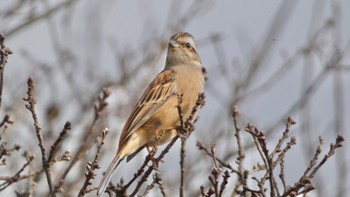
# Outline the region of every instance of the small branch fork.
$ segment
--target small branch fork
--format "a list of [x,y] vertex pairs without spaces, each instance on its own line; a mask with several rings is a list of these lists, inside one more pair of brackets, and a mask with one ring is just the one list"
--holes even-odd
[[[45,172],[48,185],[49,186],[50,196],[56,196],[56,193],[59,192],[54,185],[52,180],[52,176],[50,171],[50,167],[55,161],[54,157],[56,152],[59,145],[62,141],[69,130],[71,130],[71,123],[67,121],[64,127],[59,136],[53,144],[49,153],[49,156],[47,157],[44,143],[40,125],[39,122],[35,109],[36,100],[34,96],[35,86],[34,80],[33,77],[29,77],[27,83],[28,87],[27,94],[27,98],[23,98],[23,100],[29,103],[24,106],[31,112],[34,123],[37,138],[39,143],[38,145],[40,149],[41,153],[42,165],[44,172]],[[58,160],[63,160],[67,161],[70,160],[70,154],[67,150]]]
[[48,161],[47,158],[45,149],[42,135],[41,131],[41,127],[39,126],[39,122],[35,109],[36,100],[34,97],[34,90],[35,86],[33,77],[29,77],[27,82],[28,88],[27,94],[27,98],[23,98],[24,102],[25,101],[29,103],[24,106],[31,112],[34,123],[36,134],[39,144],[38,143],[41,152],[42,158],[42,165],[44,169],[46,176],[49,188],[50,194],[52,196],[56,196],[54,192],[54,190],[50,170],[50,166]]
[[[317,172],[328,159],[335,154],[335,150],[343,146],[344,140],[343,136],[337,136],[336,142],[331,144],[328,153],[325,154],[322,160],[318,163],[318,159],[322,151],[323,144],[323,140],[320,136],[319,145],[314,155],[305,171],[299,180],[290,186],[286,182],[284,173],[285,169],[284,160],[286,154],[296,143],[296,137],[291,137],[288,142],[290,129],[292,125],[296,124],[295,120],[291,117],[287,118],[285,130],[278,142],[272,151],[269,151],[267,144],[265,133],[261,131],[251,124],[247,125],[244,130],[252,137],[256,149],[264,165],[258,164],[250,170],[244,169],[244,162],[245,152],[241,136],[239,124],[239,112],[237,107],[235,106],[232,111],[233,120],[235,132],[235,136],[238,147],[238,156],[236,162],[238,166],[234,168],[228,163],[221,160],[215,156],[215,144],[212,144],[210,149],[203,146],[201,142],[197,142],[197,147],[205,152],[213,161],[214,167],[209,176],[208,176],[211,187],[206,191],[204,186],[200,186],[200,192],[203,197],[216,196],[222,196],[222,195],[231,173],[237,174],[238,179],[235,185],[231,196],[281,196],[285,197],[290,196],[296,196],[302,194],[306,194],[317,187],[312,183],[312,179]],[[260,178],[253,176],[250,178],[255,181],[259,189],[257,190],[249,188],[247,182],[250,174],[258,171],[263,171],[266,173]],[[278,183],[275,174],[275,170],[277,166],[280,166],[280,171],[278,176],[283,186],[283,192],[279,191]],[[222,170],[219,165],[228,169],[224,172],[220,188],[219,175],[221,174]],[[266,195],[269,190],[270,194]]]

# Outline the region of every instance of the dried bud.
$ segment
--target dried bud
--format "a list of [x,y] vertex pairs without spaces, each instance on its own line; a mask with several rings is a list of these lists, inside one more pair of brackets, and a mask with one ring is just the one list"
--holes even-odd
[[216,145],[217,144],[213,143],[211,145],[211,153],[214,154],[216,150]]
[[239,115],[239,110],[237,106],[235,104],[232,109],[232,116],[235,117]]
[[216,175],[220,174],[222,170],[222,168],[216,167],[212,170],[212,172],[215,176]]
[[66,130],[71,130],[71,122],[69,121],[67,121],[64,126],[64,128],[68,129]]
[[309,177],[305,177],[303,181],[304,181],[305,184],[311,184],[312,182],[312,181]]
[[317,188],[316,187],[313,183],[309,183],[311,184],[306,184],[304,188],[305,192],[308,192]]
[[33,161],[35,159],[35,155],[31,154],[29,154],[28,157],[29,161]]
[[18,151],[21,147],[20,145],[16,144],[14,146],[14,150]]
[[293,146],[294,145],[296,144],[296,137],[294,136],[292,136],[290,142]]
[[253,132],[255,128],[255,126],[253,124],[249,123],[248,123],[245,129],[246,131]]
[[15,121],[12,116],[11,114],[6,114],[4,118],[4,122],[6,122],[12,125]]
[[70,161],[71,159],[71,155],[70,151],[65,151],[61,157],[61,160],[66,161]]
[[103,97],[105,98],[109,96],[110,96],[111,92],[111,91],[108,87],[104,87],[106,88],[103,88]]
[[7,48],[5,48],[5,53],[8,55],[10,55],[14,53],[11,49]]
[[103,129],[102,132],[103,137],[104,137],[108,134],[109,130],[107,127]]
[[215,193],[215,190],[213,186],[209,188],[211,189],[208,190],[208,196],[210,196]]
[[338,135],[336,139],[336,147],[342,147],[345,140],[343,136],[342,135]]
[[289,116],[287,122],[288,120],[288,123],[292,125],[296,124],[296,122],[294,118],[295,117]]

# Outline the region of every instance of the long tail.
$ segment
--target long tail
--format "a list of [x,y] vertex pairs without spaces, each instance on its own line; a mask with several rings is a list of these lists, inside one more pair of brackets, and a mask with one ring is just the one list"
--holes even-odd
[[97,192],[97,196],[101,197],[103,194],[108,185],[113,174],[120,163],[124,158],[120,158],[118,153],[114,158],[110,165],[109,166],[103,177],[101,181]]

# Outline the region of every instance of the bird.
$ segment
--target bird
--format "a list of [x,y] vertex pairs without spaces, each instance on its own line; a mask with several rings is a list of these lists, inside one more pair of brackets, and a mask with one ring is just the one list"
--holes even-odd
[[[97,191],[97,196],[102,196],[108,185],[111,178],[119,165],[126,157],[128,161],[144,148],[153,147],[164,144],[172,140],[177,134],[176,128],[179,128],[181,123],[178,106],[179,95],[181,95],[182,101],[180,105],[182,112],[183,120],[187,120],[196,104],[196,102],[200,94],[204,93],[205,77],[204,71],[194,38],[190,33],[184,32],[174,33],[169,40],[167,55],[164,68],[152,81],[142,95],[133,109],[126,122],[120,136],[119,140],[118,151],[104,174]],[[194,116],[193,121],[198,115],[198,111]]]

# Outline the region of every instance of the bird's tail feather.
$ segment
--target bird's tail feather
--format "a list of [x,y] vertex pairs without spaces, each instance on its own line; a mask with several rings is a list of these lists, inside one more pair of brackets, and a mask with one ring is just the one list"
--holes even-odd
[[112,176],[116,170],[116,169],[120,163],[120,162],[124,159],[119,157],[119,154],[117,154],[109,166],[103,177],[101,181],[97,192],[97,196],[101,197],[106,189],[109,183]]

